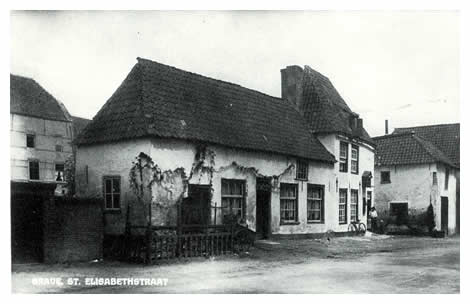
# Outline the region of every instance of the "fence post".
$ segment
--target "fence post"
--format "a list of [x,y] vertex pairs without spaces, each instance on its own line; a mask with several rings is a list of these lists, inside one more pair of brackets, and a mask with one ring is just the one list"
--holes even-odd
[[180,198],[177,202],[177,220],[176,239],[176,254],[179,258],[181,254],[181,246],[182,226],[182,198]]
[[151,226],[148,226],[146,230],[146,244],[147,242],[146,251],[146,263],[149,264],[151,263],[152,247],[152,231]]

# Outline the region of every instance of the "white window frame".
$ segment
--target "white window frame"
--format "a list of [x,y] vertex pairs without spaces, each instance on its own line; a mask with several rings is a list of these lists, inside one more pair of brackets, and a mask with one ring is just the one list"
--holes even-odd
[[[345,141],[340,141],[339,154],[339,172],[342,172],[346,173],[348,172],[348,168],[349,150],[349,143]],[[345,153],[341,153],[344,152],[341,148],[345,146],[346,148]],[[342,164],[345,169],[346,170],[342,170]]]
[[[359,147],[360,146],[352,144],[354,145],[351,145],[351,173],[354,174],[359,174]],[[354,158],[354,152],[356,152],[356,156]]]
[[[108,176],[103,176],[103,193],[104,205],[104,209],[110,211],[116,211],[121,210],[121,196],[122,188],[121,177],[118,175],[106,175]],[[109,193],[107,192],[106,185],[107,180],[111,180],[111,192]],[[114,183],[116,180],[119,181],[119,192],[114,192]],[[108,207],[108,201],[109,197],[111,200],[111,207]],[[117,202],[116,201],[116,196],[118,197]]]
[[[280,188],[280,216],[281,224],[297,223],[298,221],[298,184],[286,183],[281,183]],[[283,187],[291,187],[296,190],[295,191],[295,196],[292,197],[286,196],[283,197],[282,188]],[[286,212],[289,213],[293,212],[294,215],[292,219],[289,215],[288,218],[284,218],[283,216]],[[293,203],[294,208],[289,208],[285,206],[292,205]]]
[[[246,194],[245,196],[246,188],[246,181],[238,179],[221,179],[221,191],[222,213],[224,215],[234,214],[239,215],[241,219],[245,219],[246,215]],[[230,185],[230,183],[237,183],[241,184],[241,194],[228,193],[224,193],[224,189],[223,185],[224,181]],[[239,206],[234,207],[235,204],[238,204]]]
[[[340,188],[339,191],[339,197],[338,195],[339,203],[339,207],[338,218],[339,224],[347,224],[348,222],[347,210],[348,200],[348,189],[346,188]],[[344,193],[345,195],[344,201],[342,201],[341,194]],[[344,214],[342,214],[341,210],[344,210]]]
[[[359,191],[356,189],[351,189],[350,194],[350,221],[353,222],[357,222],[359,219]],[[353,201],[353,197],[356,201],[354,203]],[[353,196],[353,193],[355,193],[355,196]]]
[[[312,184],[308,184],[307,187],[307,222],[310,223],[323,223],[324,221],[324,196],[325,198],[324,190],[324,186],[322,185]],[[310,197],[310,189],[316,190],[320,190],[320,198]],[[310,219],[310,215],[314,214],[316,212],[320,214],[320,215],[318,220]],[[319,208],[313,208],[315,202],[319,202]],[[312,208],[309,207],[312,206]]]

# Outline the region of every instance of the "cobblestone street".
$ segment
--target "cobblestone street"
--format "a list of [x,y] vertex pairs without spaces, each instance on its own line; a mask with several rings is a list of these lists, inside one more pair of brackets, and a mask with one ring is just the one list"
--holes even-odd
[[[14,265],[12,277],[13,291],[20,293],[55,293],[59,292],[82,293],[329,293],[460,293],[459,271],[460,259],[458,237],[439,239],[419,237],[396,237],[372,236],[370,237],[350,237],[334,238],[329,242],[325,240],[282,240],[271,248],[255,249],[243,256],[232,255],[207,259],[199,258],[155,266],[134,265],[115,262],[103,262],[66,265]],[[85,286],[85,278],[125,278],[167,279],[165,284],[150,286]],[[39,278],[60,278],[65,284],[68,278],[78,278],[79,286],[32,285],[33,280]]]

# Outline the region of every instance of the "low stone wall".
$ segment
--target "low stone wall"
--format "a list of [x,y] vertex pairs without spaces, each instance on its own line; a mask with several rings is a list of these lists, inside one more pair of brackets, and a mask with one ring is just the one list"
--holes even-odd
[[54,198],[44,202],[43,224],[44,226],[44,263],[56,263],[82,261],[88,261],[96,259],[101,259],[103,255],[103,227],[102,204],[101,200],[79,199],[72,199]]

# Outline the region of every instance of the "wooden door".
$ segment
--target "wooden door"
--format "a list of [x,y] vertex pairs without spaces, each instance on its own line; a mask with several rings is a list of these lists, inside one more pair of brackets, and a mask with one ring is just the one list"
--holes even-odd
[[206,225],[210,224],[210,186],[206,185],[189,185],[188,198],[183,201],[181,213],[183,225]]
[[256,207],[256,227],[257,237],[263,239],[268,238],[270,234],[271,214],[271,183],[270,179],[264,178],[257,178]]
[[445,231],[446,235],[448,232],[448,197],[441,197],[441,231]]

